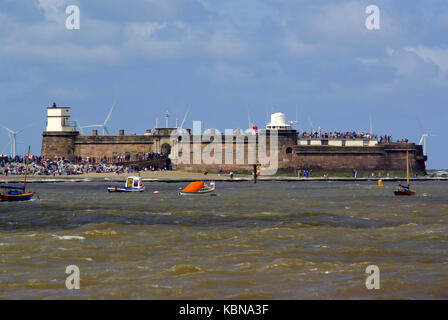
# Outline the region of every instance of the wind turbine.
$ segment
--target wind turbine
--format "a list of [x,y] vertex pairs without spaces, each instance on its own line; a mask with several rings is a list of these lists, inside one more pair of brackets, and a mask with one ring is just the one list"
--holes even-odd
[[179,128],[177,128],[177,130],[179,134],[183,134],[185,130],[183,128],[184,125],[190,111],[191,107],[191,105],[190,105],[186,112],[182,121]]
[[424,130],[421,122],[419,118],[418,120],[420,129],[422,133],[422,135],[419,141],[419,145],[422,145],[423,147],[423,155],[427,155],[426,150],[427,150],[426,145],[427,147],[427,141],[426,143],[427,137],[434,136],[436,136],[425,132],[425,130]]
[[12,130],[4,126],[2,126],[8,133],[10,139],[11,151],[11,155],[14,159],[16,155],[17,138],[17,135],[22,132],[26,128],[16,131]]
[[426,153],[427,147],[427,143],[426,141],[427,137],[434,136],[436,136],[431,134],[425,133],[423,133],[418,144],[423,146],[423,154],[426,155],[427,155],[427,151]]
[[81,130],[85,128],[102,128],[103,130],[103,136],[107,134],[108,136],[109,134],[109,132],[106,126],[110,119],[115,106],[115,103],[114,103],[111,108],[108,115],[107,116],[103,124],[91,125],[80,127],[79,126],[80,130]]
[[311,119],[308,115],[308,119],[311,129],[311,133],[315,132],[314,131],[314,127]]
[[296,108],[296,117],[295,121],[288,121],[288,122],[291,126],[292,128],[295,123],[296,127],[295,129],[298,131],[299,131],[298,128],[298,111]]
[[81,127],[78,121],[76,119],[75,124],[76,122],[76,127],[78,128],[80,133],[81,133],[82,136],[83,132],[83,128],[85,127]]

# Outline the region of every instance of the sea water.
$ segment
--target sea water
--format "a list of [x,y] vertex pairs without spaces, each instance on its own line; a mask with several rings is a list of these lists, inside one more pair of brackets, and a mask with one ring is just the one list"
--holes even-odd
[[[448,182],[417,182],[412,185],[418,195],[411,197],[396,197],[393,193],[396,183],[386,182],[379,188],[375,182],[278,182],[259,181],[255,185],[251,182],[217,182],[216,196],[178,196],[178,189],[186,183],[145,182],[146,191],[139,193],[106,193],[107,182],[78,182],[29,184],[27,189],[38,192],[40,200],[12,203],[0,202],[0,299],[57,299],[61,298],[118,299],[374,299],[382,298],[448,299]],[[79,268],[80,290],[69,290],[66,286],[66,268],[72,264]],[[366,289],[366,267],[376,265],[380,272],[380,289]]]

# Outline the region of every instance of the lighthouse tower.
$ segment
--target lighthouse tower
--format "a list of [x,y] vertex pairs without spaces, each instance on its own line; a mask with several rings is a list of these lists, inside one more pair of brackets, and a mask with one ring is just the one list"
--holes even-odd
[[70,107],[57,107],[55,102],[53,106],[47,108],[47,121],[46,132],[75,132],[77,127],[70,123]]
[[70,123],[70,107],[57,107],[55,102],[52,106],[47,108],[47,118],[46,131],[42,133],[43,138],[42,143],[41,155],[47,159],[64,158],[74,160],[75,158],[75,140],[79,133],[76,129],[76,126]]

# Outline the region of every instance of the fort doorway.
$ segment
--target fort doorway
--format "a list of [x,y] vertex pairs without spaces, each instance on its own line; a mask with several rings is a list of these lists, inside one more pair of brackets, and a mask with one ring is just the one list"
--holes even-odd
[[161,148],[161,153],[165,155],[169,155],[171,151],[171,146],[167,143],[166,143],[162,145]]

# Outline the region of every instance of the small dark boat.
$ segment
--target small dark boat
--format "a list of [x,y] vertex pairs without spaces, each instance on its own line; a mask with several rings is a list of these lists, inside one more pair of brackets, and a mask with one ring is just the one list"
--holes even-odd
[[404,186],[400,185],[399,186],[394,192],[394,194],[398,196],[399,195],[405,195],[410,196],[415,195],[415,191],[410,189],[408,186]]
[[406,157],[407,175],[407,185],[402,186],[404,185],[399,184],[399,187],[394,192],[395,195],[398,196],[411,196],[415,195],[415,191],[411,189],[410,190],[409,171],[409,163],[408,150],[406,153]]
[[24,201],[31,200],[35,194],[35,192],[26,192],[26,183],[27,173],[29,161],[30,148],[29,146],[28,153],[26,167],[24,181],[24,185],[21,187],[4,185],[0,187],[0,189],[3,189],[3,192],[0,193],[0,201]]
[[35,192],[26,192],[25,186],[21,187],[7,186],[0,186],[0,187],[4,191],[0,193],[0,200],[3,201],[24,201],[31,200],[35,194]]

